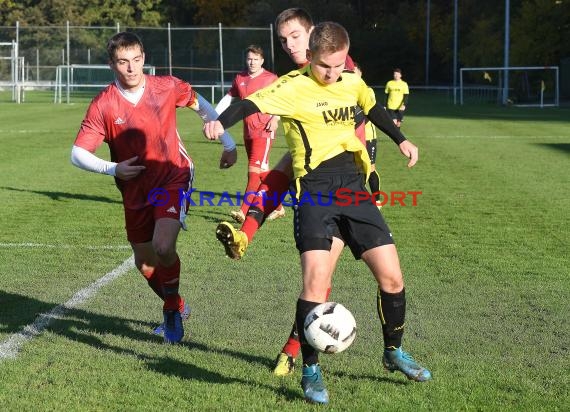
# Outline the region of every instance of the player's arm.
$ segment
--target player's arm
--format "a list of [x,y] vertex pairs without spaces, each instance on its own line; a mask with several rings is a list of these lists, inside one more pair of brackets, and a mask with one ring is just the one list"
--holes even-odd
[[[236,145],[232,137],[228,132],[224,132],[219,138],[224,148],[224,149],[220,158],[220,168],[228,168],[237,162],[237,150]],[[208,101],[196,92],[197,99],[196,100],[196,104],[190,107],[197,112],[204,122],[205,123],[218,119],[218,114]]]
[[368,119],[383,132],[391,138],[398,146],[402,154],[410,159],[408,163],[408,167],[414,166],[418,159],[418,148],[412,143],[405,138],[405,137],[395,125],[384,108],[376,104],[369,111],[367,115]]
[[277,131],[278,125],[280,118],[280,116],[274,115],[272,115],[270,119],[266,125],[265,130],[265,131],[269,132],[273,132]]
[[132,164],[139,158],[136,156],[119,163],[107,161],[96,156],[87,150],[79,146],[74,145],[71,152],[71,160],[72,164],[84,170],[97,173],[111,175],[123,180],[129,180],[139,175],[145,168],[145,166]]
[[247,99],[244,99],[230,106],[214,121],[205,122],[203,131],[206,138],[210,140],[216,140],[222,135],[226,129],[232,126],[242,119],[252,114],[260,112],[260,109],[251,101]]
[[399,109],[401,110],[405,110],[408,103],[408,98],[409,94],[403,94],[403,98]]
[[400,110],[405,110],[408,104],[409,90],[408,84],[405,82],[404,81],[405,88],[404,86],[403,95],[403,102],[402,102]]
[[98,157],[94,154],[97,148],[101,146],[105,139],[105,124],[100,106],[98,101],[94,101],[89,106],[85,117],[82,122],[71,151],[71,161],[73,165],[87,171],[110,175],[124,180],[128,180],[136,176],[144,170],[145,166],[132,166],[130,165],[138,159],[134,158],[118,163],[107,161]]
[[228,108],[236,98],[231,95],[228,93],[219,101],[215,108],[216,113],[218,113],[218,115]]

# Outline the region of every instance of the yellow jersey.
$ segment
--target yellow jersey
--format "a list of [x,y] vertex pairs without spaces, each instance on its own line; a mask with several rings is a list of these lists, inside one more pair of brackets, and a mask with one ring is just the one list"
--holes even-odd
[[409,88],[407,82],[400,80],[391,80],[387,82],[385,88],[385,92],[388,96],[386,108],[392,110],[399,110],[404,102],[404,95],[409,95]]
[[332,158],[346,151],[355,153],[356,163],[367,177],[370,170],[370,160],[365,147],[355,135],[355,106],[359,105],[366,115],[376,103],[364,81],[354,73],[345,71],[335,84],[322,85],[314,78],[309,64],[306,67],[293,71],[281,77],[271,85],[247,97],[263,112],[281,116],[287,144],[293,160],[293,170],[295,178],[300,178],[313,170],[322,162]]

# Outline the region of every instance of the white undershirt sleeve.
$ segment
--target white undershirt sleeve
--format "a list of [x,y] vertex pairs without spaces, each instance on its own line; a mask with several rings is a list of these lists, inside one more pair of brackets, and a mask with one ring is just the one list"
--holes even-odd
[[78,146],[74,145],[71,152],[71,160],[72,164],[84,170],[114,176],[115,174],[117,163],[104,160],[98,157],[86,150]]
[[230,94],[226,94],[218,103],[216,107],[215,106],[215,111],[219,114],[220,114],[230,106],[234,99]]
[[[200,116],[204,122],[216,120],[218,118],[218,114],[208,101],[204,98],[197,92],[197,98],[198,106],[195,110]],[[226,131],[219,139],[223,146],[225,151],[229,152],[236,149],[236,145],[231,135]]]

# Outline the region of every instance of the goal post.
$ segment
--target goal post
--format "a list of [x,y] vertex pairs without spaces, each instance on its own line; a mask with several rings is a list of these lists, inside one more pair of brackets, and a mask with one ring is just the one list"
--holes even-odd
[[[70,100],[70,96],[73,91],[78,91],[92,89],[102,89],[114,80],[114,74],[109,65],[75,64],[70,65],[57,65],[56,72],[54,103],[61,103],[63,89],[66,89],[66,98],[68,104]],[[145,73],[153,75],[156,73],[155,66],[146,65],[142,68]]]
[[[519,67],[469,67],[460,69],[459,88],[460,104],[475,102],[480,103],[495,103],[499,104],[505,101],[515,106],[534,107],[546,107],[559,106],[559,66],[521,66]],[[508,87],[504,87],[505,72],[508,72]],[[507,96],[503,96],[506,90]]]
[[[18,43],[13,40],[10,42],[0,42],[0,87],[6,85],[11,89],[12,97],[12,101],[19,103],[23,100],[23,90],[22,85],[24,69],[24,61],[23,57],[18,57]],[[4,52],[5,47],[9,47],[8,51]],[[4,63],[4,61],[10,62],[6,65]],[[9,76],[8,71],[6,66],[9,66]]]

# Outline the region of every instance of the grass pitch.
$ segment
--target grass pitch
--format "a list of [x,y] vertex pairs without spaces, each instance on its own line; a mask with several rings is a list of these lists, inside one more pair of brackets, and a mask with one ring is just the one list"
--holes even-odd
[[[271,372],[274,359],[289,333],[300,284],[298,256],[293,243],[291,214],[262,228],[243,260],[237,262],[226,259],[213,234],[217,222],[227,218],[230,206],[193,207],[188,219],[189,231],[181,234],[178,245],[183,267],[181,290],[194,310],[182,346],[165,346],[150,330],[161,321],[161,304],[134,268],[118,274],[117,269],[132,255],[125,238],[120,197],[111,177],[87,173],[71,166],[68,154],[87,105],[86,101],[69,105],[0,103],[0,224],[0,404],[4,410],[160,410],[167,408],[190,410],[317,410],[303,401],[299,370],[290,378],[275,378]],[[406,117],[403,131],[420,149],[420,162],[411,170],[390,140],[381,136],[378,162],[384,191],[421,191],[416,206],[384,206],[384,215],[395,236],[405,276],[409,304],[404,347],[433,372],[434,380],[426,384],[411,383],[400,374],[387,374],[380,365],[382,342],[380,323],[375,312],[375,284],[364,265],[345,251],[337,268],[331,299],[345,304],[357,319],[358,333],[353,346],[341,354],[320,357],[334,410],[567,410],[570,362],[569,291],[570,109],[529,109],[488,106],[455,107],[423,100],[418,96]],[[196,189],[215,193],[244,191],[247,167],[242,145],[238,164],[224,172],[217,168],[221,145],[204,140],[198,118],[189,110],[179,110],[179,130],[196,165]],[[87,300],[73,301],[75,294],[114,272],[118,276],[94,291]],[[272,157],[274,164],[285,150],[283,138],[277,139]],[[51,313],[49,327],[36,333],[29,325],[39,325]],[[237,141],[241,141],[241,126],[231,129]],[[15,336],[27,338],[15,345]],[[98,154],[109,156],[105,146]]]

